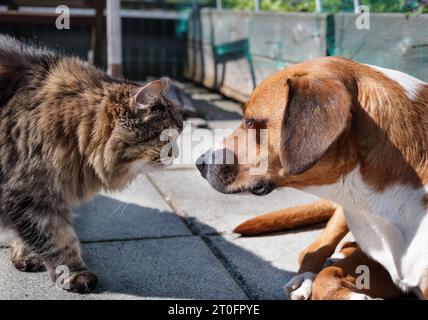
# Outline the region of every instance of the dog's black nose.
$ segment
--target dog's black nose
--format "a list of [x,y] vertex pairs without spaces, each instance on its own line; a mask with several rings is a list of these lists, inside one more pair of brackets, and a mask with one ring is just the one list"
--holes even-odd
[[204,154],[203,154],[196,160],[195,164],[198,170],[199,170],[202,174],[206,165],[205,161]]

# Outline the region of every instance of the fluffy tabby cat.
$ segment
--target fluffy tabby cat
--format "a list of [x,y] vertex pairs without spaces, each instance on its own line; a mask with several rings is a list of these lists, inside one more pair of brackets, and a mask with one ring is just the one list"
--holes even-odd
[[160,151],[170,140],[160,138],[161,132],[168,128],[179,131],[183,128],[180,113],[165,97],[168,84],[160,79],[141,87],[129,82],[116,80],[92,66],[76,58],[61,56],[48,50],[29,46],[10,37],[0,35],[0,224],[16,233],[17,237],[12,245],[12,261],[16,268],[22,271],[32,271],[44,265],[55,282],[57,276],[55,270],[61,264],[70,268],[70,275],[62,285],[72,292],[87,292],[94,288],[97,280],[96,276],[88,271],[81,257],[79,243],[74,231],[68,207],[92,196],[100,190],[116,190],[124,188],[146,165],[161,165]]

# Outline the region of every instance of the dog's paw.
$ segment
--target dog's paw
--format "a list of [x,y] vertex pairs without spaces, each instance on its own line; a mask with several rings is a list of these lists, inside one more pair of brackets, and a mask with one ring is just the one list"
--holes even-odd
[[384,300],[380,298],[373,298],[365,294],[361,293],[351,292],[348,297],[348,300]]
[[287,300],[307,300],[311,297],[312,291],[312,287],[316,274],[312,272],[307,272],[296,275],[284,286],[284,290]]
[[81,271],[72,273],[69,277],[65,279],[61,285],[62,288],[66,290],[71,292],[85,294],[83,293],[88,293],[93,290],[96,286],[97,282],[97,276],[92,273],[88,271]]
[[336,252],[329,258],[325,261],[322,267],[322,269],[326,268],[332,265],[345,258],[345,256],[344,254],[340,252]]

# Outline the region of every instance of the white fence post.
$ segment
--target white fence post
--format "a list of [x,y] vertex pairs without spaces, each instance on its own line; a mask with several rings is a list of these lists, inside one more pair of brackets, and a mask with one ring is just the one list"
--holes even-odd
[[354,13],[360,13],[359,10],[359,0],[354,0]]
[[254,7],[256,12],[260,11],[260,3],[259,1],[261,0],[254,0]]
[[120,5],[121,1],[119,0],[107,0],[106,20],[107,28],[107,51],[108,73],[114,77],[122,77],[122,38]]
[[322,9],[321,0],[315,0],[316,10],[317,13],[321,13],[322,11]]

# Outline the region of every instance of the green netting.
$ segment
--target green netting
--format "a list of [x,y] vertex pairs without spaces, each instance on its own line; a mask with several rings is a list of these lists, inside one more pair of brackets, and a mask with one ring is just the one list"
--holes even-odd
[[[428,4],[427,0],[360,0],[359,3],[370,7],[371,12],[409,12],[417,10],[421,12],[428,12]],[[315,12],[316,10],[315,0],[259,0],[261,10],[267,11],[290,12]],[[343,12],[354,12],[354,0],[321,0],[321,4],[322,12],[330,13]],[[222,7],[227,9],[250,10],[255,10],[254,0],[221,0]],[[212,7],[216,5],[216,1],[202,0],[194,0],[201,6],[210,6]],[[181,1],[179,0],[168,0],[171,1]]]
[[[419,9],[419,7],[422,12],[425,8],[420,4],[424,4],[424,2],[420,0],[360,0],[358,4],[368,6],[371,12],[375,13],[388,12],[403,12],[401,13],[411,12]],[[340,12],[354,12],[354,0],[322,0],[321,3],[323,12],[333,13]]]

